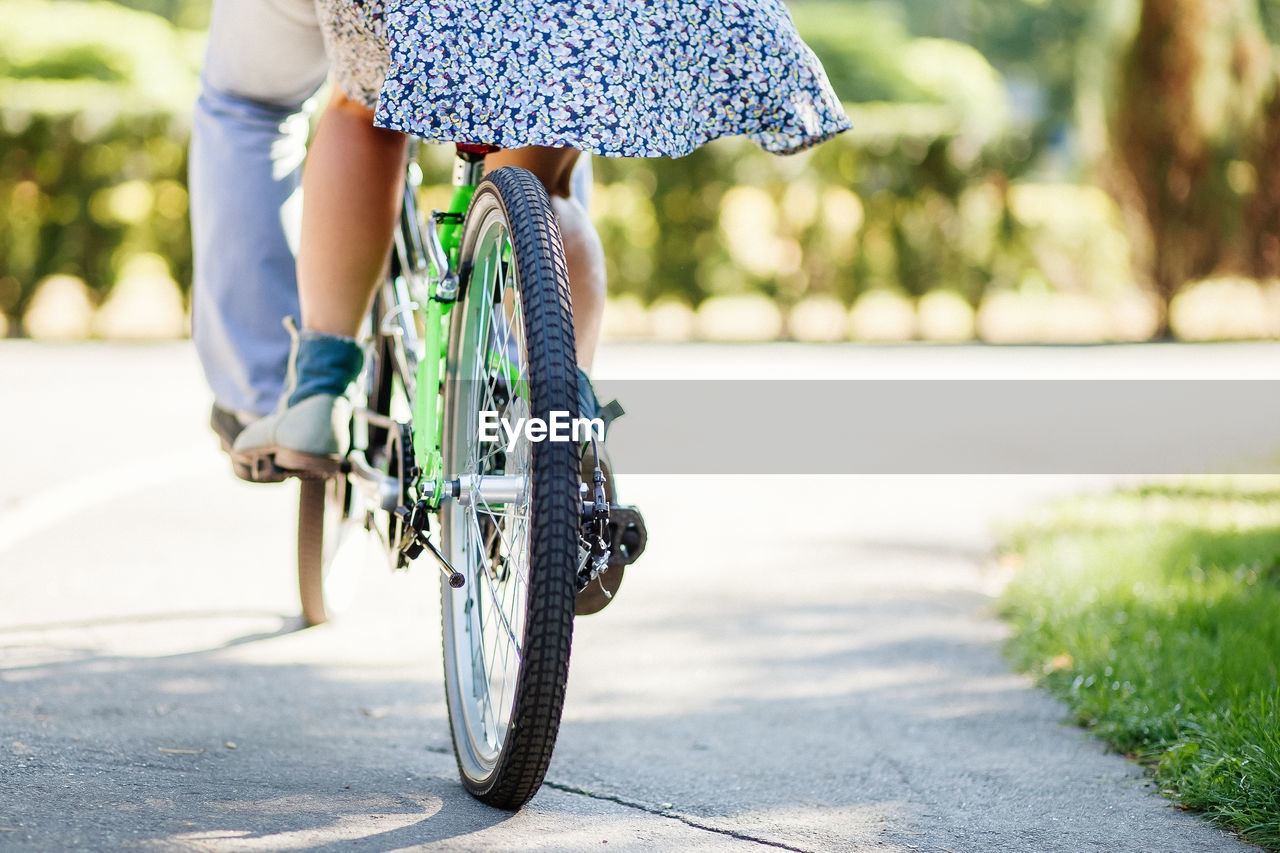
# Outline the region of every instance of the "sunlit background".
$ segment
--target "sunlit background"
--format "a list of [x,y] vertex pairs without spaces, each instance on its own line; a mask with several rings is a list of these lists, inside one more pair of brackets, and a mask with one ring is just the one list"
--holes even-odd
[[[610,263],[610,337],[643,339],[1066,342],[1272,338],[1280,330],[1280,103],[1273,43],[1280,35],[1280,4],[1270,0],[879,0],[795,0],[790,5],[799,28],[821,58],[858,128],[810,153],[786,159],[765,154],[744,140],[724,140],[682,160],[597,161],[593,209]],[[44,338],[165,338],[183,335],[191,268],[185,183],[186,147],[209,0],[6,0],[0,19],[0,332]],[[445,180],[448,151],[427,153],[436,181]]]
[[[569,697],[547,788],[515,818],[480,809],[457,787],[438,663],[436,568],[369,572],[359,605],[327,627],[297,631],[296,489],[236,481],[207,426],[209,396],[192,346],[4,342],[0,382],[13,414],[0,420],[0,568],[0,678],[10,775],[0,799],[0,848],[37,850],[144,843],[274,851],[364,841],[369,850],[456,839],[454,849],[524,849],[530,840],[571,849],[678,849],[733,840],[806,850],[1242,850],[1244,846],[1151,793],[1157,790],[1250,841],[1280,852],[1280,488],[1272,478],[1117,483],[1116,477],[679,477],[621,468],[619,496],[643,508],[651,538],[614,606],[576,625]],[[612,300],[594,378],[647,380],[665,395],[652,405],[618,392],[633,410],[612,440],[672,441],[643,418],[694,420],[666,386],[674,378],[980,379],[1237,379],[1234,393],[1270,401],[1280,366],[1275,343],[1114,347],[824,346],[823,341],[1063,343],[1280,339],[1280,0],[792,0],[792,10],[857,128],[803,156],[775,158],[744,140],[722,140],[683,160],[596,160],[592,211],[605,242]],[[187,335],[191,271],[185,162],[210,0],[0,0],[0,337],[166,341]],[[968,386],[926,401],[966,399],[935,415],[888,403],[870,411],[904,424],[892,438],[960,459],[980,439],[1022,432],[997,449],[1004,462],[1029,447],[1051,459],[1078,434],[1151,421],[1073,411],[1051,430],[1018,426],[1039,411],[1027,394],[992,404]],[[723,427],[807,414],[741,382],[684,449],[731,469],[760,471],[783,452],[764,440],[733,453]],[[1235,453],[1233,435],[1276,436],[1276,420],[1186,393],[1197,414],[1150,426],[1152,453],[1188,432]],[[866,401],[847,385],[812,405],[814,434],[783,449],[828,468]],[[444,206],[450,151],[425,151],[427,206]],[[1153,770],[1149,777],[1059,722],[1069,716]]]

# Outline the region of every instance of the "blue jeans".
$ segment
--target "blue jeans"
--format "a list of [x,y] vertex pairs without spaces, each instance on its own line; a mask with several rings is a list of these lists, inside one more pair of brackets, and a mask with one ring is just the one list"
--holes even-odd
[[308,103],[327,77],[328,67],[313,0],[214,0],[205,65],[193,118],[189,178],[194,258],[192,302],[193,341],[217,405],[249,418],[273,411],[282,392],[290,340],[280,320],[299,314],[294,256],[301,214],[300,178],[308,130]]
[[[189,179],[194,258],[191,335],[216,404],[247,419],[273,412],[283,391],[290,340],[281,322],[285,316],[300,316],[294,258],[301,215],[301,168],[305,153],[311,100],[327,77],[328,64],[313,0],[214,0],[201,91],[193,115]],[[573,177],[573,194],[586,206],[590,185],[590,159],[583,155]]]

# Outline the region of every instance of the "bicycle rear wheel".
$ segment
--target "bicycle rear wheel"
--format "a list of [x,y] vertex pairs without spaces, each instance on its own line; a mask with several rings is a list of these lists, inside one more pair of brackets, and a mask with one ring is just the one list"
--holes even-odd
[[[361,575],[371,560],[370,554],[381,549],[375,513],[347,473],[325,478],[301,478],[297,532],[297,565],[299,594],[304,624],[309,627],[325,623],[346,609],[354,602],[361,580]],[[390,412],[394,374],[390,344],[377,329],[385,299],[380,294],[375,300],[371,315],[375,345],[374,356],[365,367],[355,386],[355,403],[384,416]],[[369,424],[361,431],[353,420],[351,428],[353,447],[373,453],[372,464],[383,464],[387,445],[386,429]]]
[[460,267],[470,278],[453,315],[443,396],[443,451],[446,476],[497,475],[520,478],[519,500],[503,504],[448,502],[441,511],[441,548],[467,582],[456,591],[442,580],[444,672],[452,737],[463,785],[475,797],[494,807],[517,810],[535,794],[545,776],[558,730],[567,680],[573,621],[580,500],[576,444],[560,441],[480,442],[478,413],[491,410],[514,424],[520,416],[549,420],[553,411],[576,413],[576,370],[568,281],[557,221],[543,186],[526,170],[506,166],[487,176],[477,189],[463,228]]
[[350,606],[355,596],[369,551],[369,522],[360,496],[346,474],[325,478],[304,478],[300,480],[297,550],[299,594],[304,624],[308,627],[323,624]]

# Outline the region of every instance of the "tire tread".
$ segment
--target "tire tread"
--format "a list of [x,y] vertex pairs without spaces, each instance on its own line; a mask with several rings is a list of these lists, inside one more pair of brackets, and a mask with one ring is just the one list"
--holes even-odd
[[[578,462],[575,446],[565,442],[542,442],[533,446],[532,471],[530,583],[525,634],[510,727],[494,772],[481,784],[469,778],[459,756],[458,767],[466,789],[487,805],[510,810],[521,808],[542,786],[555,744],[565,697],[572,640],[575,592],[574,577],[578,535],[577,478]],[[476,193],[495,192],[510,232],[524,318],[530,389],[535,415],[559,409],[576,413],[576,361],[567,270],[557,220],[545,190],[529,171],[507,166],[489,174]],[[459,750],[457,728],[449,708],[456,754]],[[453,594],[447,585],[442,585],[443,595]]]

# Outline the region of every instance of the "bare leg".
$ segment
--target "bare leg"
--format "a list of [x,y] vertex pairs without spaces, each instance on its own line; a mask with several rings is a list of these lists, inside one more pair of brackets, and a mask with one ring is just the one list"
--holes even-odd
[[589,373],[600,336],[607,292],[607,278],[602,243],[587,212],[576,199],[553,196],[552,202],[559,218],[570,282],[577,358],[579,365]]
[[590,370],[601,329],[607,289],[604,255],[600,239],[587,213],[578,202],[570,197],[570,176],[580,151],[566,148],[529,147],[498,152],[486,157],[486,169],[495,169],[509,164],[528,169],[543,183],[550,195],[559,220],[568,269],[573,310],[577,361],[584,370]]
[[[372,112],[338,93],[327,108],[310,149],[303,180],[305,202],[298,269],[303,327],[313,331],[355,336],[389,252],[403,184],[405,137],[401,134],[372,127]],[[531,147],[498,152],[485,159],[488,169],[515,164],[531,171],[547,188],[560,221],[570,282],[578,363],[589,371],[600,334],[607,287],[602,244],[584,208],[570,197],[569,180],[578,150]]]
[[303,176],[304,202],[298,264],[298,275],[303,327],[308,330],[355,338],[388,258],[399,210],[405,170],[406,138],[403,134],[373,127],[372,111],[336,92],[324,113],[308,153]]

